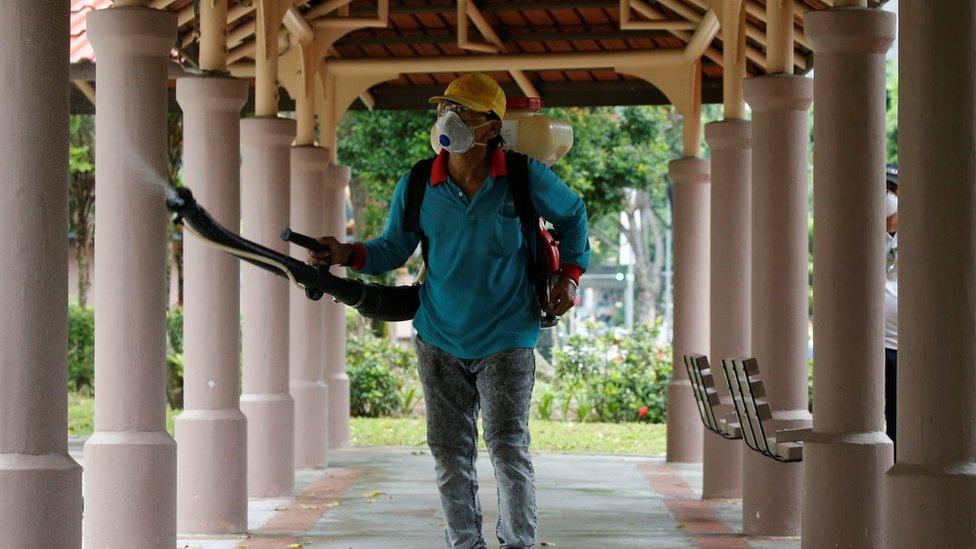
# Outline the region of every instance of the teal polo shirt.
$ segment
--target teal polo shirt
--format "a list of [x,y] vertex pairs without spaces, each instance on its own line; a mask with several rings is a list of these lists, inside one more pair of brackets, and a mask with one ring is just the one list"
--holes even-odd
[[[539,336],[541,313],[527,274],[526,244],[508,184],[504,155],[500,149],[494,149],[490,174],[472,200],[450,178],[447,168],[447,153],[443,152],[435,161],[419,215],[419,228],[428,238],[428,274],[420,292],[420,306],[413,323],[420,337],[460,358],[470,359],[481,358],[506,349],[535,347]],[[581,199],[544,164],[529,158],[529,183],[533,202],[539,214],[552,223],[559,235],[563,273],[575,279],[587,268],[590,256],[586,209]],[[350,267],[364,274],[380,274],[402,267],[420,243],[417,233],[403,230],[406,191],[410,172],[401,177],[394,191],[384,232],[377,238],[356,245],[357,261]]]

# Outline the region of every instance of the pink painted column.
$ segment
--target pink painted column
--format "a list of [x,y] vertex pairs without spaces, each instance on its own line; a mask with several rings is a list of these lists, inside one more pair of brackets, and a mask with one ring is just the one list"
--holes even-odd
[[808,547],[884,547],[882,489],[884,473],[893,462],[892,442],[884,433],[884,267],[885,263],[884,166],[886,157],[885,106],[885,54],[895,36],[895,14],[869,8],[838,8],[807,13],[805,23],[817,59],[814,81],[815,120],[814,215],[814,347],[815,351],[813,431],[804,442],[804,467],[803,546]]
[[976,113],[976,2],[950,2],[935,10],[931,2],[903,0],[900,5],[900,140],[899,261],[898,422],[896,464],[888,470],[885,481],[886,543],[890,548],[945,547],[972,547],[976,541],[976,312]]
[[98,386],[95,402],[95,431],[85,445],[85,495],[84,534],[86,547],[173,547],[176,541],[176,444],[166,430],[165,378],[166,374],[165,318],[167,302],[165,274],[168,215],[164,207],[165,174],[167,170],[166,143],[167,75],[168,57],[176,38],[176,14],[142,7],[119,7],[89,13],[86,27],[97,58],[96,150],[97,172],[95,263],[95,374]]
[[[247,419],[248,494],[252,497],[290,496],[294,489],[294,403],[289,391],[289,292],[298,290],[290,286],[287,280],[273,275],[253,265],[242,264],[243,365],[244,373],[241,409]],[[242,236],[286,254],[290,246],[280,238],[280,231],[289,225],[290,146],[295,136],[295,121],[268,117],[241,120],[242,164]]]
[[[184,230],[184,411],[174,420],[178,448],[178,532],[192,534],[224,534],[242,532],[247,530],[246,441],[246,420],[240,409],[240,270],[238,261]],[[248,93],[247,81],[221,77],[188,77],[177,80],[177,98],[184,114],[184,179],[195,195],[220,224],[236,228],[240,221],[240,114]]]
[[[302,291],[289,291],[290,315],[289,343],[290,393],[294,401],[295,411],[295,467],[301,469],[327,466],[328,462],[328,388],[324,380],[322,352],[325,344],[323,330],[323,304],[331,300],[310,301]],[[329,166],[330,156],[328,149],[308,145],[291,147],[291,198],[290,227],[298,232],[317,236],[323,234],[322,204],[325,192],[325,175]],[[292,244],[289,251],[293,257],[307,257],[307,249]]]
[[[711,151],[712,180],[711,184],[710,327],[710,362],[716,375],[716,387],[732,414],[731,402],[721,369],[721,359],[726,358],[749,356],[751,340],[751,124],[743,119],[727,119],[705,125],[705,135]],[[742,441],[728,440],[705,429],[702,498],[740,498],[742,494]]]
[[[807,110],[812,100],[812,80],[790,75],[770,75],[744,80],[745,99],[752,108],[752,333],[751,354],[757,358],[773,415],[771,430],[809,426],[807,375],[808,323],[808,133]],[[780,463],[752,451],[743,451],[743,502],[744,532],[749,535],[794,536],[800,532],[803,463]]]
[[[324,329],[323,335],[325,376],[329,389],[329,447],[340,448],[349,446],[350,426],[350,382],[345,370],[346,306],[329,302],[323,303]],[[331,164],[325,175],[326,189],[324,205],[324,234],[334,235],[342,241],[346,233],[346,219],[345,215],[346,191],[350,178],[350,166]],[[333,267],[333,274],[344,277],[346,269],[341,267]]]
[[31,0],[7,1],[0,22],[0,71],[5,80],[0,89],[0,150],[4,151],[4,166],[0,173],[0,257],[6,258],[0,280],[0,492],[0,545],[15,547],[43,547],[76,548],[81,547],[81,467],[68,455],[66,361],[67,325],[65,297],[68,291],[67,241],[65,237],[67,218],[68,94],[68,1],[38,3]]
[[686,354],[707,354],[709,342],[709,276],[710,164],[706,159],[686,157],[671,162],[669,166],[670,175],[674,185],[674,285],[673,290],[674,318],[673,353],[673,377],[668,388],[667,433],[667,462],[702,462],[703,428],[682,358]]

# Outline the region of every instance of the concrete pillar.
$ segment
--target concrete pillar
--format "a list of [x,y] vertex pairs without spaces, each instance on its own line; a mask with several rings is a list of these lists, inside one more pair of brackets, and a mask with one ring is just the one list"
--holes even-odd
[[976,536],[976,314],[976,155],[976,2],[953,2],[935,10],[930,2],[902,0],[900,15],[900,95],[899,276],[898,431],[896,464],[887,472],[885,485],[886,543],[891,548],[936,547],[972,547]]
[[[752,283],[751,354],[757,358],[774,418],[768,424],[770,435],[777,429],[809,426],[807,367],[808,331],[808,132],[807,111],[812,99],[812,80],[790,75],[770,75],[748,79],[744,83],[745,98],[752,108]],[[745,451],[743,461],[743,502],[744,532],[749,535],[794,536],[799,534],[802,496],[802,463],[780,463],[752,451]]]
[[[324,362],[326,382],[329,388],[329,447],[340,448],[349,446],[350,398],[350,382],[345,370],[346,306],[329,302],[323,303],[324,331]],[[344,240],[346,233],[346,189],[350,180],[350,166],[331,164],[326,173],[326,192],[324,204],[324,234],[333,235],[340,240]],[[344,276],[347,269],[333,266],[333,273],[339,276]]]
[[88,35],[97,57],[96,151],[97,171],[95,265],[95,374],[98,386],[95,402],[95,431],[85,445],[85,546],[92,547],[173,547],[176,541],[176,445],[166,430],[165,378],[166,374],[165,312],[167,304],[165,274],[168,215],[163,207],[167,168],[166,90],[168,57],[176,38],[176,14],[142,7],[119,7],[90,13],[87,20]]
[[[184,230],[184,411],[175,420],[176,439],[178,444],[178,532],[190,534],[226,534],[246,531],[247,492],[246,487],[246,420],[240,409],[240,270],[238,261]],[[184,114],[184,181],[218,222],[228,227],[237,227],[240,222],[240,113],[248,94],[247,81],[218,77],[186,77],[177,81],[177,98]]]
[[814,346],[815,352],[814,385],[816,409],[812,431],[804,443],[804,467],[803,546],[808,547],[884,547],[882,486],[885,470],[892,465],[892,442],[883,432],[884,421],[884,174],[882,169],[886,158],[885,54],[895,36],[895,14],[869,8],[838,8],[807,13],[805,23],[817,58],[814,82],[815,119],[814,248]]
[[41,2],[21,0],[5,3],[5,14],[0,20],[0,72],[5,80],[0,90],[0,150],[4,151],[4,166],[0,173],[0,257],[5,258],[0,284],[0,448],[0,544],[15,547],[47,547],[76,548],[81,546],[81,467],[67,454],[66,361],[67,323],[65,297],[68,291],[67,241],[64,232],[67,225],[68,85],[68,1]]
[[[244,375],[241,409],[247,418],[248,495],[252,497],[275,497],[292,495],[294,487],[294,403],[289,391],[289,292],[298,290],[289,286],[288,281],[249,264],[242,264],[243,361]],[[280,238],[280,231],[289,225],[290,146],[295,134],[295,121],[269,117],[241,120],[242,164],[242,236],[287,254],[290,246]]]
[[[715,387],[726,401],[731,402],[721,371],[721,359],[726,358],[749,356],[751,340],[750,322],[751,270],[751,128],[749,120],[727,119],[706,125],[705,133],[711,152],[712,179],[711,190],[710,319],[710,360],[717,377]],[[742,442],[729,440],[705,430],[702,498],[740,498],[742,493]]]
[[[289,345],[290,391],[295,407],[295,467],[301,469],[327,466],[328,437],[328,388],[324,380],[323,353],[325,338],[323,331],[323,304],[331,300],[310,301],[301,291],[289,291]],[[292,147],[291,152],[291,198],[290,227],[299,232],[317,236],[323,234],[323,205],[325,190],[325,175],[329,165],[330,155],[328,149],[307,145]],[[307,249],[291,244],[290,250],[292,257],[307,257]]]
[[696,353],[707,354],[709,342],[709,243],[710,165],[708,161],[697,157],[685,157],[671,162],[669,166],[670,175],[674,185],[674,252],[674,285],[673,290],[674,324],[673,347],[673,377],[668,388],[667,433],[667,462],[701,462],[704,429],[682,360],[682,355]]

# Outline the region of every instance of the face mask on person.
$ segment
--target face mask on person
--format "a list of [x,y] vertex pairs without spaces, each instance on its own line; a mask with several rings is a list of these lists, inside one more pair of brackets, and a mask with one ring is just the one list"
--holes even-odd
[[438,143],[451,154],[462,154],[467,152],[475,146],[484,146],[487,144],[475,142],[474,130],[489,124],[493,121],[488,120],[483,123],[473,127],[468,126],[457,113],[448,110],[438,118],[434,128],[438,134]]
[[890,191],[886,191],[885,214],[886,218],[890,217],[896,213],[897,213],[898,204],[898,200],[897,195]]

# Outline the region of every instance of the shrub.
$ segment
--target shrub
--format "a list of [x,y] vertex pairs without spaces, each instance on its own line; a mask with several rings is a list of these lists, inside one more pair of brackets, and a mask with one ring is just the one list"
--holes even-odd
[[671,347],[656,343],[658,327],[638,326],[627,336],[616,335],[611,331],[591,325],[588,329],[592,335],[576,335],[569,337],[563,349],[556,349],[554,353],[555,385],[564,397],[563,405],[564,415],[571,407],[571,400],[576,402],[575,413],[578,421],[592,420],[604,422],[642,421],[660,424],[666,418],[667,386],[671,376]]
[[346,349],[346,371],[350,381],[350,412],[353,416],[376,417],[409,413],[419,394],[416,372],[416,358],[412,351],[401,347],[384,337],[377,337],[362,320],[356,319],[349,322]]
[[[71,391],[91,394],[94,390],[94,310],[90,307],[80,307],[74,300],[68,303],[68,386]],[[168,348],[166,366],[167,370],[166,381],[166,395],[170,406],[175,409],[182,409],[183,401],[183,314],[181,308],[175,307],[167,312],[167,336]]]
[[94,383],[94,314],[92,308],[79,306],[77,302],[70,301],[68,307],[68,353],[67,357],[68,373],[68,386],[71,391],[92,393]]
[[166,326],[168,351],[166,365],[166,394],[169,405],[172,409],[183,409],[183,403],[183,311],[182,307],[174,306],[167,310]]
[[183,311],[182,307],[174,306],[167,310],[167,338],[171,353],[183,354]]

